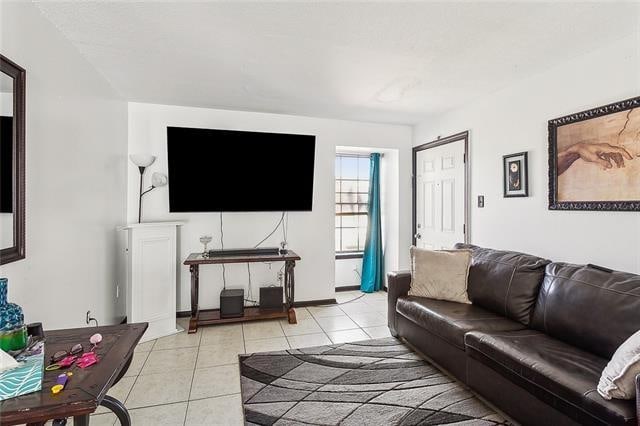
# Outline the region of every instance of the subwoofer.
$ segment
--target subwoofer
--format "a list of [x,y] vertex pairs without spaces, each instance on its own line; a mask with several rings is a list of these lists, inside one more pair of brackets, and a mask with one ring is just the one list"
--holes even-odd
[[220,294],[220,318],[227,318],[242,317],[244,314],[244,289],[223,289]]
[[260,297],[259,301],[260,309],[282,309],[283,305],[283,288],[276,286],[269,286],[267,287],[260,287]]

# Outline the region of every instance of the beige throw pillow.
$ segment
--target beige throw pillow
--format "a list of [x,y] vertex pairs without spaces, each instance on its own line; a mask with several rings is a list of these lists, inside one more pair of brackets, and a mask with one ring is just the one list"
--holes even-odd
[[636,375],[640,374],[640,330],[631,336],[618,348],[609,362],[603,371],[597,389],[598,393],[604,398],[608,400],[613,398],[618,399],[634,399],[636,394],[635,383],[635,379]]
[[411,246],[411,268],[412,278],[408,295],[471,304],[467,294],[467,285],[469,268],[471,261],[471,250],[440,250],[436,251],[423,249]]

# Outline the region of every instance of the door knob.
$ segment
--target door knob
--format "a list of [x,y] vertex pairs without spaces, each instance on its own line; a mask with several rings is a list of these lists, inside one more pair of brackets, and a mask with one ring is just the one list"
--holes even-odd
[[415,239],[421,239],[421,235],[420,233],[416,233],[414,236]]

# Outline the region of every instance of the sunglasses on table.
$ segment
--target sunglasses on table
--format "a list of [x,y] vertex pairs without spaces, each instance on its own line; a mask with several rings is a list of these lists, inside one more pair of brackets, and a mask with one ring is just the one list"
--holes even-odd
[[51,361],[52,363],[56,363],[69,356],[74,356],[79,354],[83,352],[84,348],[83,348],[82,344],[76,344],[68,351],[58,351],[54,353],[51,357]]
[[82,344],[77,344],[67,351],[58,351],[53,354],[49,365],[45,367],[45,371],[50,371],[68,368],[75,364],[81,368],[85,368],[97,363],[99,359],[95,351],[97,347],[102,340],[102,337],[98,332],[90,337],[91,346],[88,352],[84,352],[84,348]]

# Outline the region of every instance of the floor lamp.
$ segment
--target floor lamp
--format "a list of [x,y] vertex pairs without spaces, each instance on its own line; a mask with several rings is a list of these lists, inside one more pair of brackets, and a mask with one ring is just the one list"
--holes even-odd
[[153,164],[156,158],[157,157],[151,155],[131,154],[130,159],[134,165],[138,167],[140,173],[139,196],[139,200],[138,223],[141,223],[142,205],[142,197],[156,188],[167,184],[167,176],[160,173],[154,172],[152,176],[152,186],[143,192],[143,176],[146,168]]

